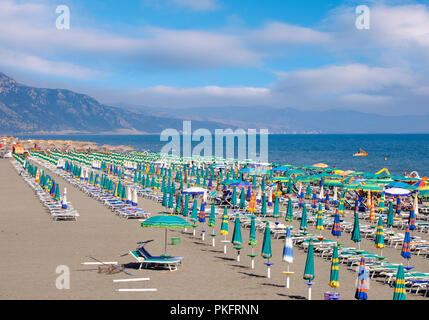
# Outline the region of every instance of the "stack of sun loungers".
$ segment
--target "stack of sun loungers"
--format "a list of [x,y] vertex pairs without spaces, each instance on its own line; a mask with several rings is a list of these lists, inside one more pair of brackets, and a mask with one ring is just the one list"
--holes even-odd
[[66,210],[62,208],[62,203],[53,199],[35,180],[35,179],[28,174],[18,162],[12,160],[12,164],[14,167],[20,174],[27,183],[34,191],[36,195],[40,201],[47,210],[54,221],[62,220],[65,221],[76,221],[79,214],[68,201]]

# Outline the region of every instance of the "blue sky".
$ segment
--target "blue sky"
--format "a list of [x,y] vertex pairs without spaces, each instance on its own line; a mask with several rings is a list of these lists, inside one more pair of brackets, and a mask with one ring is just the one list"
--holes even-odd
[[[161,0],[101,1],[65,0],[60,2],[48,0],[0,0],[0,28],[5,31],[0,34],[0,70],[23,83],[42,87],[65,88],[92,95],[103,103],[124,102],[132,104],[175,108],[205,106],[220,107],[237,106],[290,107],[298,109],[346,109],[385,114],[429,114],[426,101],[429,97],[429,3],[425,1],[369,1],[203,0]],[[70,9],[71,30],[57,30],[55,7],[65,3]],[[359,30],[355,28],[356,10],[357,5],[367,5],[370,9],[370,30]]]

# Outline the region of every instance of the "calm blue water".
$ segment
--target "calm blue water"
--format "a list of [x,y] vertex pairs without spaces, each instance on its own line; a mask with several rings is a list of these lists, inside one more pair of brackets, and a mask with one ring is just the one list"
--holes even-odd
[[[405,171],[410,172],[416,170],[422,176],[429,176],[429,134],[412,135],[407,135],[270,135],[268,141],[269,161],[299,165],[310,165],[320,162],[326,163],[331,166],[335,166],[339,169],[347,169],[371,172],[376,172],[384,168],[388,168],[391,174],[402,175]],[[158,135],[67,135],[47,136],[34,135],[30,136],[20,136],[20,138],[49,139],[65,139],[95,142],[99,144],[124,145],[129,145],[139,150],[148,150],[152,152],[159,152],[166,142],[161,142]],[[352,156],[360,147],[369,153],[368,157],[356,157]],[[384,161],[385,156],[388,160]]]

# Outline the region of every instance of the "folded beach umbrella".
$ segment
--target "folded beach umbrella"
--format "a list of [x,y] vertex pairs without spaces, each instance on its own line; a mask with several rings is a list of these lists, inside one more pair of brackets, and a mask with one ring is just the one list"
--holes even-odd
[[273,212],[273,216],[274,218],[278,218],[279,216],[279,200],[277,195],[275,195],[275,199]]
[[309,244],[306,261],[303,278],[305,280],[307,280],[308,290],[308,300],[311,300],[311,287],[313,283],[312,280],[314,280],[315,276],[314,271],[314,247],[313,242],[311,239]]
[[317,194],[315,193],[313,193],[313,196],[311,206],[314,210],[315,209],[317,208]]
[[263,240],[262,249],[261,255],[263,259],[268,259],[268,263],[264,263],[267,267],[268,268],[267,273],[267,278],[270,278],[270,268],[272,264],[269,261],[270,260],[272,256],[271,241],[271,234],[270,229],[269,222],[267,222],[265,228]]
[[265,178],[264,176],[262,179],[261,186],[262,193],[263,192],[265,192],[266,187]]
[[323,184],[320,189],[319,197],[319,201],[323,201],[324,197],[324,193]]
[[61,197],[60,196],[60,191],[59,184],[56,184],[55,189],[55,194],[54,198],[56,201],[60,201]]
[[234,186],[232,196],[231,202],[234,207],[238,206],[237,205],[237,187]]
[[180,212],[181,214],[182,208],[182,201],[181,192],[178,192],[176,200],[176,207],[175,212],[179,214]]
[[340,216],[338,210],[337,210],[334,217],[334,221],[331,233],[333,236],[340,237],[341,235],[341,231]]
[[351,239],[353,242],[358,243],[360,249],[361,236],[360,233],[359,217],[359,213],[355,211],[354,216],[354,223]]
[[189,196],[190,198],[189,194],[186,194],[185,197],[185,202],[184,207],[182,211],[182,215],[187,218],[189,214]]
[[132,202],[132,196],[130,187],[126,187],[126,202],[127,204],[131,204]]
[[298,206],[302,208],[305,204],[305,197],[304,192],[300,192],[298,195]]
[[393,300],[406,300],[406,292],[404,274],[404,269],[403,265],[400,265],[397,272],[395,282]]
[[305,197],[307,199],[311,199],[312,193],[310,184],[308,184],[307,187]]
[[386,226],[390,228],[392,228],[394,224],[394,218],[393,207],[393,203],[391,200],[389,203],[389,206],[387,218],[387,222]]
[[196,221],[197,223],[198,217],[198,208],[197,199],[195,199],[193,203],[191,215],[190,219],[195,223]]
[[168,207],[169,209],[173,209],[174,207],[174,193],[172,188],[170,188],[170,192],[168,202]]
[[224,211],[222,218],[222,221],[220,234],[224,236],[227,236],[228,234],[228,219],[227,206],[226,208],[225,206]]
[[319,203],[318,207],[316,223],[316,229],[319,230],[324,230],[323,219],[323,212],[322,205],[323,204]]
[[287,212],[286,214],[285,221],[290,222],[292,222],[294,219],[293,214],[293,210],[292,199],[289,199],[288,203]]
[[245,207],[245,193],[244,188],[242,188],[240,196],[239,208],[242,209],[246,208]]
[[241,224],[240,219],[238,214],[237,213],[234,225],[234,227],[232,239],[232,243],[237,251],[237,260],[239,263],[240,259],[240,251],[242,248],[241,246],[243,242],[242,238],[241,229]]
[[338,251],[338,247],[336,244],[333,248],[333,252],[331,264],[331,269],[329,286],[335,289],[339,287],[339,262]]
[[360,265],[358,270],[357,285],[356,291],[355,294],[355,299],[360,300],[367,300],[368,298],[368,291],[369,287],[368,278],[365,261],[365,257],[361,257]]
[[375,221],[376,217],[375,219],[375,205],[374,201],[375,202],[374,198],[371,198],[370,207],[370,212],[369,221]]
[[380,200],[378,206],[378,210],[380,211],[384,211],[385,209],[385,195],[384,190],[381,195]]
[[381,216],[380,215],[379,219],[376,232],[375,245],[375,247],[381,250],[380,256],[382,253],[382,249],[385,247],[384,240],[383,221]]
[[288,227],[286,231],[286,235],[284,244],[283,251],[282,261],[286,262],[289,264],[293,263],[294,258],[293,253],[293,245],[292,241],[290,228]]
[[256,196],[254,192],[253,192],[251,197],[249,205],[247,211],[253,213],[256,211]]
[[256,235],[256,219],[255,215],[252,215],[251,217],[251,221],[249,237],[248,245],[253,246],[251,247],[256,246],[257,242]]
[[267,206],[266,195],[267,194],[263,193],[262,197],[261,214],[264,216],[268,215],[267,214]]
[[409,230],[411,231],[416,230],[416,223],[414,207],[412,207],[412,209],[410,211],[408,221]]
[[165,208],[169,207],[168,206],[168,198],[166,190],[163,191],[162,206]]
[[409,225],[408,227],[407,225],[405,234],[402,248],[401,252],[401,256],[405,259],[407,259],[407,266],[409,266],[409,259],[411,259],[410,243],[411,241],[410,236],[410,232]]
[[326,193],[325,206],[325,210],[330,210],[330,200],[329,195],[330,194]]
[[300,227],[300,230],[307,230],[308,226],[307,219],[308,221],[307,216],[307,208],[308,207],[304,206],[302,212]]
[[336,185],[334,188],[334,193],[332,201],[332,204],[336,204],[340,203],[338,201],[338,188]]
[[209,227],[213,228],[212,231],[212,235],[211,233],[212,239],[212,245],[214,248],[215,244],[215,229],[216,217],[215,204],[216,203],[212,202],[211,207],[209,219],[208,224]]
[[206,204],[204,200],[201,201],[200,210],[198,216],[198,221],[202,223],[204,223],[206,221],[205,212],[205,204]]
[[396,209],[396,213],[399,214],[401,213],[401,197],[399,196],[395,197],[397,198]]
[[269,207],[273,206],[272,197],[272,188],[269,188],[268,193],[268,206],[271,206]]

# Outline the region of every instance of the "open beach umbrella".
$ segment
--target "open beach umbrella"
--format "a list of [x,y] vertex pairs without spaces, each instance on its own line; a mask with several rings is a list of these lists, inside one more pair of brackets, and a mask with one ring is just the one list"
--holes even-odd
[[360,249],[361,238],[360,231],[359,218],[359,214],[360,213],[356,212],[354,214],[354,223],[351,239],[353,242],[358,243],[359,249]]
[[336,244],[333,248],[333,252],[331,264],[331,269],[329,286],[335,289],[334,290],[339,287],[339,262],[338,251],[338,247]]
[[334,217],[334,221],[331,233],[334,236],[339,237],[341,236],[341,232],[340,217],[338,210],[337,210]]
[[402,248],[401,252],[401,256],[405,259],[407,260],[407,268],[409,265],[409,259],[411,259],[410,243],[411,241],[410,236],[410,232],[409,225],[408,227],[407,225],[405,234]]
[[292,199],[289,199],[288,204],[287,211],[285,219],[285,221],[290,222],[292,222],[294,220],[293,215],[293,210]]
[[240,250],[243,248],[241,247],[243,240],[242,242],[241,225],[240,219],[238,214],[237,213],[234,225],[234,227],[232,239],[232,244],[236,247],[234,247],[237,251],[237,260],[239,263],[240,259]]
[[187,221],[180,217],[176,216],[166,215],[160,216],[154,216],[147,219],[141,223],[141,227],[146,228],[150,227],[159,228],[165,228],[165,245],[164,256],[167,252],[167,237],[168,229],[183,229],[191,226]]
[[361,257],[360,265],[358,271],[357,283],[356,287],[357,286],[355,294],[355,299],[360,300],[367,300],[368,298],[368,291],[369,287],[368,278],[365,261],[365,257]]
[[381,216],[380,215],[379,219],[376,232],[375,245],[376,248],[380,249],[380,255],[382,255],[382,249],[385,247],[384,240],[383,221]]
[[271,235],[269,222],[267,222],[265,228],[263,240],[262,250],[261,255],[263,259],[267,259],[268,261],[267,263],[263,263],[267,266],[267,278],[270,278],[270,270],[272,263],[269,262],[272,256],[271,241]]
[[273,217],[275,218],[278,218],[279,216],[279,200],[277,195],[276,193],[275,198],[273,213]]
[[391,200],[389,203],[389,206],[387,218],[387,222],[386,226],[390,228],[392,228],[394,224],[394,218],[393,207],[393,203]]
[[307,219],[307,206],[304,206],[302,210],[302,213],[300,225],[300,230],[307,230],[308,226]]
[[303,279],[309,281],[307,282],[308,288],[308,300],[311,300],[311,285],[313,284],[312,279],[313,281],[315,277],[314,270],[314,247],[313,242],[311,239],[310,241],[307,254],[306,262],[304,272]]
[[316,229],[321,231],[324,230],[323,219],[323,212],[322,205],[323,204],[319,203],[318,207],[316,223]]
[[406,292],[404,274],[404,269],[403,265],[400,265],[397,272],[395,282],[393,300],[406,300]]

